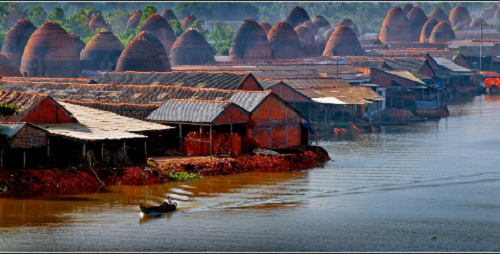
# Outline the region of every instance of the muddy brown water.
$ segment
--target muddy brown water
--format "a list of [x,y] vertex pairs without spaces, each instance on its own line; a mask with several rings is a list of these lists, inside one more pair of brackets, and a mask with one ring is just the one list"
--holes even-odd
[[[205,178],[199,181],[171,183],[151,186],[106,186],[85,194],[0,199],[0,251],[500,251],[500,96],[483,96],[453,102],[449,107],[451,116],[446,119],[405,126],[390,126],[375,134],[362,134],[352,141],[322,141],[318,143],[327,149],[335,161],[326,163],[324,168],[288,173],[253,173]],[[139,203],[159,204],[168,194],[178,203],[179,210],[168,215],[142,216],[138,207]]]

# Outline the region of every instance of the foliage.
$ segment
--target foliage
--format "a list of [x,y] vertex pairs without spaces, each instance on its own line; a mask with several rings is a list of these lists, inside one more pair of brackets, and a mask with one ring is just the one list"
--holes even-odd
[[132,11],[128,11],[122,8],[120,8],[120,9],[112,11],[107,12],[105,16],[104,17],[107,22],[109,22],[114,32],[118,33],[123,32],[126,28],[127,22],[130,17],[133,13]]
[[413,69],[411,73],[414,77],[419,78],[419,74],[414,70]]
[[0,31],[0,45],[3,44],[4,41],[7,33],[7,31]]
[[459,52],[456,52],[455,57],[459,57],[463,55],[462,54],[461,51],[457,51]]
[[14,3],[10,2],[9,5],[8,12],[9,10],[9,28],[15,24],[18,20],[27,18],[28,16],[28,14],[26,10],[24,9],[22,4],[20,3]]
[[193,173],[181,172],[178,172],[174,173],[168,173],[164,175],[171,181],[179,181],[177,180],[185,181],[196,180],[202,178],[200,175]]
[[130,29],[125,29],[125,30],[118,34],[118,38],[122,43],[125,47],[135,38],[137,30],[133,28],[128,28]]
[[147,161],[147,165],[154,167],[156,166],[156,163],[152,161]]
[[212,45],[216,52],[216,55],[228,55],[229,53],[230,48],[231,40],[218,40]]
[[34,25],[38,27],[42,25],[42,23],[46,20],[47,16],[47,12],[43,9],[43,7],[39,5],[34,5],[36,6],[31,6],[29,11],[28,16],[30,20]]
[[211,20],[241,20],[249,18],[258,18],[259,8],[252,3],[240,2],[181,2],[176,5],[174,12],[177,17],[184,17],[189,14],[194,14],[197,18]]
[[16,105],[8,104],[1,104],[0,107],[0,115],[6,116],[13,115],[19,115],[20,112],[18,107]]
[[61,25],[64,23],[65,19],[65,17],[64,12],[62,8],[56,5],[53,10],[48,16],[48,20],[50,21],[54,21],[60,24]]
[[95,35],[101,30],[105,29],[97,29],[93,31],[90,29],[88,24],[93,17],[97,12],[90,6],[86,6],[85,10],[81,10],[76,14],[69,17],[66,22],[64,22],[63,26],[68,33],[74,33],[80,36],[85,43],[86,43]]
[[157,8],[155,6],[149,5],[143,9],[143,11],[138,28],[140,28],[145,21],[153,14],[156,14],[157,12]]
[[178,20],[171,20],[167,22],[171,25],[171,26],[174,32],[176,37],[178,37],[185,31],[182,29],[182,25],[180,21]]

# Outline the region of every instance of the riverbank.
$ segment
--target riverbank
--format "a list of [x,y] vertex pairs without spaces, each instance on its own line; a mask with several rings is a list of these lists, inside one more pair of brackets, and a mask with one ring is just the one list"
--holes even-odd
[[148,185],[165,183],[176,179],[183,173],[189,177],[190,175],[205,176],[236,174],[253,171],[258,172],[280,172],[310,169],[322,166],[324,162],[331,159],[323,148],[315,146],[302,146],[289,149],[275,150],[281,154],[275,156],[249,155],[232,158],[206,157],[202,160],[189,158],[172,161],[151,159],[148,164],[117,168],[106,168],[94,169],[86,168],[81,170],[71,169],[52,169],[40,170],[28,169],[24,170],[18,169],[0,169],[0,193],[17,195],[24,194],[36,194],[44,192],[51,192],[58,194],[78,193],[82,189],[96,188],[102,185]]

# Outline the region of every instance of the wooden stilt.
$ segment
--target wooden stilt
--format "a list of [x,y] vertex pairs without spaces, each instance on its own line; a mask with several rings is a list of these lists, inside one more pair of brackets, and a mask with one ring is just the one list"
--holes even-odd
[[183,149],[182,138],[182,124],[179,124],[179,137],[180,147],[180,151],[178,152],[182,153]]
[[212,129],[212,125],[210,125],[210,155],[214,154],[213,153],[213,136]]
[[24,150],[23,153],[23,168],[26,169],[26,150]]
[[148,156],[147,151],[147,142],[145,139],[144,144],[145,154],[146,158]]

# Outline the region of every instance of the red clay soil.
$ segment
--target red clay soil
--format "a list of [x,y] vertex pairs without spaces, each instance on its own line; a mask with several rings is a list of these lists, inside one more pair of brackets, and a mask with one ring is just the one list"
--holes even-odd
[[[360,36],[358,29],[356,25],[351,19],[347,18],[343,18],[337,25],[337,27],[340,26],[346,26],[350,28],[355,33],[357,37],[361,37]],[[328,40],[326,37],[324,38]]]
[[164,11],[161,16],[167,21],[167,22],[171,20],[178,20],[178,19],[175,15],[171,9],[168,9],[164,10]]
[[193,14],[188,14],[183,21],[181,26],[182,26],[183,29],[186,29],[190,27],[196,20],[197,19],[196,16],[192,15]]
[[447,23],[451,26],[452,26],[451,21],[449,19],[448,15],[440,8],[435,8],[432,13],[431,13],[429,17],[434,19],[439,22],[442,21],[448,22]]
[[284,21],[279,21],[275,26],[270,29],[267,36],[271,47],[272,57],[274,59],[293,59],[304,56],[300,42],[300,41],[295,31],[288,23]]
[[429,41],[430,43],[447,42],[451,40],[455,39],[455,34],[451,27],[445,22],[441,21],[434,28],[431,34]]
[[151,33],[147,31],[143,31],[138,34],[136,38],[139,36],[143,38],[148,42],[151,44],[152,48],[158,55],[162,62],[165,69],[165,71],[169,72],[172,71],[170,62],[169,58],[169,54],[168,54],[163,46],[156,36],[155,36]]
[[31,35],[38,29],[34,26],[30,20],[21,19],[13,26],[10,29],[7,33],[3,42],[1,52],[8,54],[10,59],[19,67],[21,63],[21,58],[23,54],[26,45]]
[[165,19],[161,16],[157,14],[152,14],[143,24],[139,30],[139,32],[146,31],[150,32],[157,37],[164,47],[166,52],[169,53],[172,47],[176,40],[175,34],[172,28]]
[[215,64],[215,59],[210,46],[206,40],[204,36],[194,29],[187,29],[175,42],[172,47],[170,54],[170,61],[172,65],[210,65]]
[[310,17],[309,16],[305,10],[301,7],[300,6],[296,6],[292,8],[288,14],[285,20],[288,23],[294,28],[301,25],[306,21],[311,21]]
[[410,11],[408,15],[408,19],[410,23],[411,31],[411,41],[415,42],[419,42],[422,29],[424,25],[427,21],[428,19],[424,12],[419,8],[421,7],[416,6]]
[[326,47],[323,53],[323,56],[362,56],[364,52],[363,48],[362,48],[357,36],[355,34],[349,27],[345,26],[338,26],[335,30],[331,35],[329,39]]
[[263,28],[266,33],[267,35],[268,33],[271,29],[272,27],[269,23],[265,22],[259,22],[259,25]]
[[411,42],[411,29],[410,24],[407,17],[402,9],[398,7],[394,7],[389,10],[383,23],[380,32],[379,37],[380,41],[384,43],[391,42]]
[[469,23],[469,25],[472,21],[471,17],[468,11],[465,7],[461,6],[456,6],[451,12],[449,18],[452,24],[452,27],[454,27],[458,24],[464,22]]
[[429,18],[422,28],[420,36],[420,42],[423,43],[430,38],[432,31],[434,28],[438,23],[438,21],[437,20],[433,18]]
[[253,19],[245,19],[235,32],[232,40],[228,59],[229,61],[248,60],[271,60],[271,48],[265,30]]
[[[29,77],[59,77],[64,78],[76,77],[80,71],[80,58],[74,43],[70,35],[60,25],[55,22],[44,22],[41,27],[32,34],[26,46],[22,57],[20,69],[22,73],[26,72]],[[41,67],[39,65],[41,61]]]
[[[53,191],[60,193],[68,193],[86,187],[99,187],[101,181],[106,185],[143,185],[158,184],[169,182],[166,173],[185,172],[198,173],[202,176],[236,174],[251,171],[264,172],[295,171],[316,168],[317,164],[331,160],[324,148],[313,146],[305,146],[288,149],[288,154],[273,156],[253,156],[230,158],[221,158],[211,157],[207,160],[187,159],[174,162],[168,165],[157,163],[158,167],[143,165],[112,169],[104,169],[64,170],[60,169],[36,170],[4,169],[0,170],[0,188],[7,187],[8,194],[34,194],[42,192]],[[95,176],[97,173],[99,181]]]
[[127,29],[131,28],[136,29],[140,22],[141,17],[143,12],[142,11],[141,9],[137,9],[129,19],[127,23],[126,29]]

